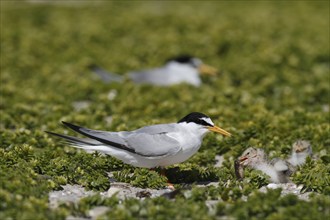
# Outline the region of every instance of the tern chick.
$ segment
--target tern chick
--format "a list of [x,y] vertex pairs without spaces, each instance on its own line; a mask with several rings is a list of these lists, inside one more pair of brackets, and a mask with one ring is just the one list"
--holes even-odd
[[[158,86],[169,86],[177,84],[184,83],[190,84],[197,87],[201,84],[200,74],[215,75],[218,71],[213,67],[209,66],[205,64],[199,59],[194,57],[188,56],[178,56],[180,57],[173,58],[166,61],[165,65],[157,68],[138,71],[133,71],[128,73],[127,77],[135,83],[142,84],[150,84]],[[90,67],[94,73],[96,73],[103,81],[108,82],[116,81],[117,82],[123,81],[123,77],[119,75],[112,73],[106,71],[99,67],[93,65]]]
[[249,148],[245,150],[235,163],[235,172],[238,179],[242,179],[243,177],[243,168],[245,167],[249,167],[253,169],[259,170],[261,171],[270,177],[270,181],[274,183],[285,183],[289,181],[288,177],[285,172],[289,169],[285,162],[279,159],[275,161],[272,163],[268,160],[265,153],[263,149],[250,147]]
[[152,125],[148,126],[132,131],[109,132],[107,131],[94,130],[82,127],[65,122],[63,124],[73,130],[87,137],[88,138],[81,138],[50,132],[47,133],[66,139],[73,147],[80,148],[91,151],[98,151],[112,156],[128,164],[138,167],[152,168],[157,167],[162,167],[183,162],[188,159],[197,152],[201,145],[204,136],[211,131],[219,133],[226,136],[230,136],[230,133],[216,126],[208,116],[202,113],[197,112],[193,112],[184,117],[176,123]]
[[294,166],[300,166],[304,164],[308,156],[312,156],[312,147],[309,141],[303,140],[298,140],[292,144],[292,152],[290,157],[288,160],[288,162]]

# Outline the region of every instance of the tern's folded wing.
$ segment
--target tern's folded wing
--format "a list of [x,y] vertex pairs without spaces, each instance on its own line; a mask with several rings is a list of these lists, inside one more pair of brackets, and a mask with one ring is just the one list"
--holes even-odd
[[141,134],[136,134],[128,136],[126,139],[129,148],[133,148],[134,149],[136,153],[146,156],[150,157],[165,156],[173,155],[180,151],[181,149],[179,142],[174,139],[170,137],[165,133],[156,134],[152,134],[140,133]]
[[[172,123],[168,124],[161,124],[146,126],[138,129],[132,132],[136,133],[151,134],[149,135],[164,133],[174,132],[177,131],[177,123]],[[121,131],[120,133],[122,133]]]
[[132,72],[128,73],[129,78],[135,82],[136,83],[149,83],[157,85],[167,85],[169,82],[169,74],[166,68],[155,68],[157,69],[143,70],[145,71],[136,72]]
[[90,129],[82,127],[66,122],[62,121],[62,123],[73,130],[90,138],[98,141],[104,144],[112,146],[119,149],[125,150],[130,152],[135,153],[134,149],[129,148],[126,143],[124,139],[118,136],[117,134],[118,133],[95,130]]
[[95,130],[90,129],[78,126],[66,122],[62,122],[67,126],[76,131],[90,138],[98,141],[102,143],[119,149],[124,150],[143,156],[150,157],[154,157],[172,155],[181,150],[180,144],[174,139],[170,137],[165,133],[153,134],[144,133],[124,132],[110,132]]

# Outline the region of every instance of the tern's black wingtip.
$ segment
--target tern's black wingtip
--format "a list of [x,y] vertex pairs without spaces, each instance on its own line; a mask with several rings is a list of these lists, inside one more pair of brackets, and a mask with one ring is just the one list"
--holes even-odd
[[59,134],[49,131],[43,131],[46,133],[53,136],[61,136]]
[[68,122],[62,121],[63,124],[68,127],[71,128],[71,129],[76,131],[80,129],[81,127],[70,123]]
[[64,125],[69,126],[80,127],[78,126],[68,122],[62,121],[61,121]]
[[66,127],[71,127],[72,125],[73,124],[63,121],[61,121],[63,125],[68,126]]

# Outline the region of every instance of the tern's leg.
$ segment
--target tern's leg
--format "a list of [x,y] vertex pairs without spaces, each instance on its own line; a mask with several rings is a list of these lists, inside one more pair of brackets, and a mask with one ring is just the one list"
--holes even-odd
[[160,173],[163,177],[164,175],[167,179],[167,188],[173,190],[175,190],[175,188],[173,184],[169,182],[168,178],[166,176],[165,169],[166,168],[160,167],[161,171],[160,169]]
[[[167,177],[165,172],[165,168],[164,167],[160,167],[160,172],[158,173],[162,176],[166,177],[167,181],[167,188],[173,190],[175,190],[175,188],[173,184],[169,182],[169,181]],[[150,168],[150,170],[155,171],[157,170],[154,168]]]

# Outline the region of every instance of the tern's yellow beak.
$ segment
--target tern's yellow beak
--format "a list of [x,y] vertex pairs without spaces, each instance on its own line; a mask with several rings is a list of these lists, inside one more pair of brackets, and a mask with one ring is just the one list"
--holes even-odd
[[198,68],[198,69],[201,74],[214,76],[215,75],[217,74],[218,70],[215,68],[211,66],[205,64],[201,64]]
[[211,127],[213,126],[208,126],[208,128],[207,126],[208,130],[219,133],[225,136],[231,136],[231,134],[223,129],[219,127],[215,126]]

